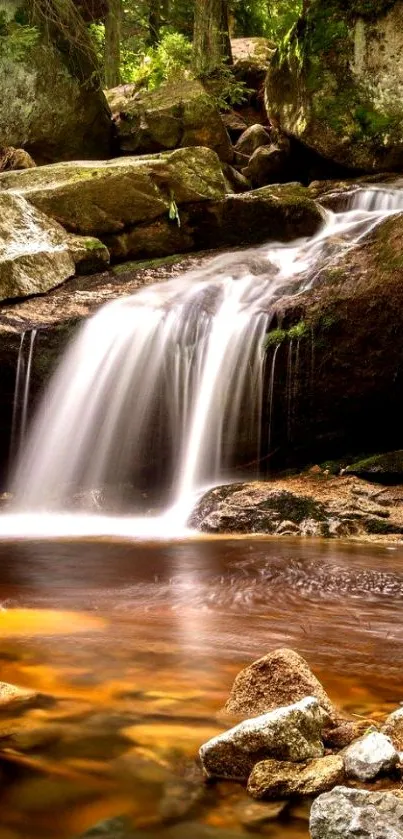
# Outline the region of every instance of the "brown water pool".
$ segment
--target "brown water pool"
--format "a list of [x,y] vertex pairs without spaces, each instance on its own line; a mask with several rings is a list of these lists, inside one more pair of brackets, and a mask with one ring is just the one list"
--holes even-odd
[[[333,699],[347,712],[369,719],[379,719],[403,702],[403,548],[307,540],[201,538],[187,541],[155,542],[96,540],[0,542],[0,679],[40,691],[45,697],[11,717],[0,710],[0,839],[74,839],[100,821],[120,816],[133,832],[121,832],[120,822],[110,825],[103,835],[109,839],[149,836],[170,839],[234,839],[253,835],[249,802],[240,784],[202,785],[194,760],[200,744],[226,726],[217,717],[237,671],[250,661],[279,646],[290,645],[305,656]],[[282,838],[307,837],[308,804],[295,802],[278,820],[260,828],[262,835]]]

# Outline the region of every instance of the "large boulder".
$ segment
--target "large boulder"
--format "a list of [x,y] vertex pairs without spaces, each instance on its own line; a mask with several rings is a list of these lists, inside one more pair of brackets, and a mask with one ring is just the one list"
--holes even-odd
[[67,230],[81,235],[99,237],[109,249],[113,258],[119,260],[154,257],[222,246],[259,243],[269,238],[285,241],[315,233],[323,225],[324,211],[311,197],[308,190],[298,185],[269,187],[243,194],[226,194],[227,187],[218,157],[211,149],[199,147],[192,147],[153,155],[122,158],[104,162],[65,163],[19,172],[0,173],[0,188],[23,196],[37,208],[63,225]]
[[95,270],[106,266],[109,261],[109,255],[106,248],[97,240],[71,236],[58,224],[28,203],[22,196],[7,192],[0,192],[0,300],[22,297],[43,293],[58,286],[76,273],[77,264],[84,269],[88,259]]
[[118,158],[114,160],[57,164],[16,173],[5,173],[0,176],[0,190],[6,190],[22,195],[39,210],[52,217],[70,231],[84,235],[96,235],[115,234],[141,223],[148,222],[164,215],[168,218],[170,208],[173,202],[180,208],[185,204],[221,199],[225,194],[225,184],[219,161],[215,153],[205,148],[186,148],[167,153],[141,157]]
[[[61,160],[108,157],[111,149],[112,129],[111,115],[104,95],[90,72],[91,68],[85,68],[84,78],[78,67],[83,64],[85,49],[81,58],[78,44],[71,44],[69,49],[60,48],[46,36],[33,29],[28,30],[11,20],[7,25],[12,27],[13,39],[3,38],[0,59],[0,145],[26,149],[38,164]],[[20,3],[11,4],[12,14],[19,14]]]
[[361,0],[311,0],[305,14],[287,37],[273,59],[266,83],[266,99],[269,114],[280,120],[281,128],[321,155],[341,165],[367,171],[399,170],[403,164],[403,70],[400,59],[403,48],[403,0],[378,0],[374,3]]
[[246,720],[233,728],[211,739],[200,748],[200,757],[204,771],[208,777],[216,777],[246,779],[256,763],[271,757],[278,760],[301,761],[324,756],[324,749],[321,737],[323,727],[329,720],[327,713],[321,708],[315,697],[307,697],[295,704],[277,709],[261,716]]
[[399,484],[403,483],[403,450],[391,452],[372,456],[358,461],[350,465],[346,469],[346,473],[355,475],[366,480],[388,485]]
[[215,101],[198,80],[182,80],[161,86],[158,90],[139,92],[135,85],[127,85],[107,91],[107,98],[113,114],[121,150],[125,153],[134,154],[151,153],[189,146],[204,146],[214,149],[223,161],[231,161],[233,152],[229,137]]
[[[352,459],[364,453],[379,452],[402,448],[403,372],[401,360],[403,356],[403,215],[395,215],[384,220],[368,237],[332,259],[333,243],[329,240],[325,261],[315,277],[315,284],[297,297],[288,297],[276,303],[278,329],[269,334],[267,363],[270,371],[277,345],[273,385],[274,398],[271,419],[267,408],[265,429],[271,421],[271,465],[318,463],[339,458],[348,452]],[[291,365],[294,386],[290,401],[284,386]],[[298,376],[293,375],[298,356]]]
[[391,503],[392,510],[385,509],[384,503],[377,503],[370,499],[364,488],[356,487],[353,478],[339,478],[324,484],[323,479],[298,481],[291,479],[230,484],[213,488],[205,493],[198,502],[189,520],[189,525],[205,532],[216,533],[266,533],[278,536],[300,535],[305,536],[340,537],[352,535],[375,534],[399,534],[403,532],[402,505]]
[[366,837],[376,839],[403,839],[403,800],[390,792],[371,792],[338,786],[331,791],[320,795],[313,803],[310,816],[310,831],[312,839],[354,839],[358,837]]
[[331,701],[320,683],[310,669],[305,659],[292,649],[282,648],[269,653],[251,664],[238,674],[233,684],[229,698],[225,706],[225,712],[232,715],[239,715],[243,718],[269,712],[279,707],[295,703],[299,701],[308,695],[315,696],[319,703],[330,715],[334,717],[334,709]]

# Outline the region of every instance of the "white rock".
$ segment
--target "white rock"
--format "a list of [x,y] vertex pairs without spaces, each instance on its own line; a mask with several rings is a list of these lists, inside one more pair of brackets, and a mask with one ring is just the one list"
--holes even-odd
[[346,773],[349,777],[355,778],[362,781],[369,781],[375,778],[381,773],[386,773],[394,769],[399,761],[399,755],[389,737],[377,731],[371,731],[358,740],[351,744],[344,753],[344,765]]
[[370,792],[338,786],[331,791],[321,795],[314,801],[311,810],[309,827],[312,839],[403,839],[403,801],[390,792]]
[[316,697],[306,697],[295,704],[277,709],[266,714],[245,721],[212,739],[200,748],[200,757],[206,774],[211,777],[247,778],[256,763],[269,757],[291,761],[300,761],[323,756],[324,750],[321,735],[322,729],[329,721],[328,715],[319,705]]

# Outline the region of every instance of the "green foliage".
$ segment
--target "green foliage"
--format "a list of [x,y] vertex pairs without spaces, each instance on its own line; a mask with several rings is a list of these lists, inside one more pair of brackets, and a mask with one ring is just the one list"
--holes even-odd
[[288,330],[288,338],[291,340],[300,340],[305,337],[309,333],[309,329],[304,321],[301,321],[295,325]]
[[27,51],[33,47],[38,42],[39,33],[36,28],[28,25],[18,23],[14,20],[7,23],[4,12],[0,12],[0,55],[3,59],[8,57],[13,60],[18,61],[23,59]]
[[262,2],[262,0],[233,0],[231,5],[235,23],[235,36],[247,37],[252,36],[264,36],[273,40],[278,43],[283,39],[286,34],[295,23],[302,11],[302,0],[270,0],[270,2]]
[[285,341],[287,337],[287,331],[277,328],[270,331],[265,337],[265,348],[267,349],[272,347],[276,347]]
[[157,88],[164,82],[174,78],[179,73],[184,74],[190,77],[190,70],[192,51],[191,44],[184,35],[177,33],[165,33],[157,47],[151,47],[137,54],[124,52],[122,77],[124,82],[131,82],[151,90]]

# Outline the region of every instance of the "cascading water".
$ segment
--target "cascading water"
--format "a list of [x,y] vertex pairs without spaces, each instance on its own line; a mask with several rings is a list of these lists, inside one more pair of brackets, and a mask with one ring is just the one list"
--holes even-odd
[[[265,358],[265,336],[275,302],[280,297],[305,291],[314,284],[320,266],[335,259],[370,232],[386,216],[403,210],[403,190],[376,188],[356,191],[349,199],[348,209],[341,213],[325,212],[323,227],[315,237],[287,244],[274,244],[213,258],[204,268],[168,282],[141,290],[134,295],[108,304],[83,326],[65,355],[45,397],[16,466],[12,490],[18,510],[66,510],[74,494],[113,485],[118,490],[129,481],[141,493],[148,471],[163,477],[167,487],[166,508],[172,512],[153,521],[166,521],[175,509],[177,525],[184,525],[197,490],[226,478],[239,434],[258,461],[259,452],[263,371]],[[275,353],[272,361],[271,396],[273,400]]]
[[[38,330],[34,329],[29,332],[22,332],[18,356],[16,374],[13,405],[12,424],[10,448],[10,461],[12,462],[23,445],[26,436],[28,415],[32,364],[37,331]],[[28,347],[27,353],[25,353],[26,337],[29,336]]]

